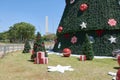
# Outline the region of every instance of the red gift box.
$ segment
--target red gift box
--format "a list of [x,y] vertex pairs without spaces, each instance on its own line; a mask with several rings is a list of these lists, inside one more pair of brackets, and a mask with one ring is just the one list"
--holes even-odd
[[36,58],[33,60],[35,60],[34,64],[48,64],[48,57],[45,57],[45,53],[43,52],[39,52],[41,51],[37,52]]
[[86,59],[86,55],[80,55],[80,61],[85,61]]
[[44,64],[44,58],[41,58],[40,60],[40,64]]
[[120,69],[117,71],[116,80],[120,80]]
[[43,52],[39,51],[38,53],[37,51],[37,57],[42,58],[46,57],[45,56],[45,52]]
[[45,57],[43,58],[40,59],[40,64],[48,64],[48,57]]

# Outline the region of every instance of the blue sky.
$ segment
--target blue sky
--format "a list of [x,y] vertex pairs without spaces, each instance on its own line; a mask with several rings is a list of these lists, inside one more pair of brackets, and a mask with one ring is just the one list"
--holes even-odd
[[0,0],[0,32],[6,31],[10,28],[9,27],[14,25],[15,23],[24,22],[30,23],[36,27],[36,32],[39,31],[40,31],[43,36],[45,33],[45,16],[48,16],[49,32],[54,33],[56,33],[56,30],[58,26],[64,10],[65,6],[65,0]]

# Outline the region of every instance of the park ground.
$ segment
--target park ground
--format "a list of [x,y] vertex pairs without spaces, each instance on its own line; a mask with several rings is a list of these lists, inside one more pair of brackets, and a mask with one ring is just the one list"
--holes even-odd
[[[119,66],[116,60],[112,59],[113,58],[107,59],[94,59],[91,61],[80,61],[75,57],[72,56],[68,58],[64,57],[59,56],[61,55],[49,54],[49,63],[47,64],[34,64],[30,59],[31,54],[29,53],[23,54],[22,51],[18,51],[16,52],[8,53],[4,58],[0,59],[0,80],[112,80],[112,76],[108,75],[108,72],[117,72],[117,70],[119,67]],[[75,70],[73,71],[65,71],[64,73],[56,72],[48,72],[47,69],[48,66],[57,66],[59,64],[63,66],[73,66],[71,67]]]

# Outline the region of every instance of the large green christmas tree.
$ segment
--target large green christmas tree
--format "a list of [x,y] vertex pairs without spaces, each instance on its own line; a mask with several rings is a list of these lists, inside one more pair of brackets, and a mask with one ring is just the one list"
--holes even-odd
[[31,59],[34,59],[36,56],[37,52],[41,51],[44,52],[45,52],[45,57],[48,57],[48,55],[45,48],[44,40],[42,38],[40,33],[38,32],[37,31],[36,41],[34,42],[33,51],[34,53],[31,57]]
[[63,50],[65,48],[70,48],[73,54],[82,54],[82,48],[83,44],[85,41],[85,34],[87,33],[93,46],[94,55],[105,56],[111,56],[114,49],[119,49],[120,47],[120,0],[66,0],[66,4],[63,15],[59,24],[56,35],[57,35],[56,43],[55,44],[53,50],[58,52]]

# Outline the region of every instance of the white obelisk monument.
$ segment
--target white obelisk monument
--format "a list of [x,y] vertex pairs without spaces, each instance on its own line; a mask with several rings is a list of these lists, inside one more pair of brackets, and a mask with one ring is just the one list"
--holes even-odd
[[45,19],[45,32],[47,36],[48,33],[48,16],[46,16]]

